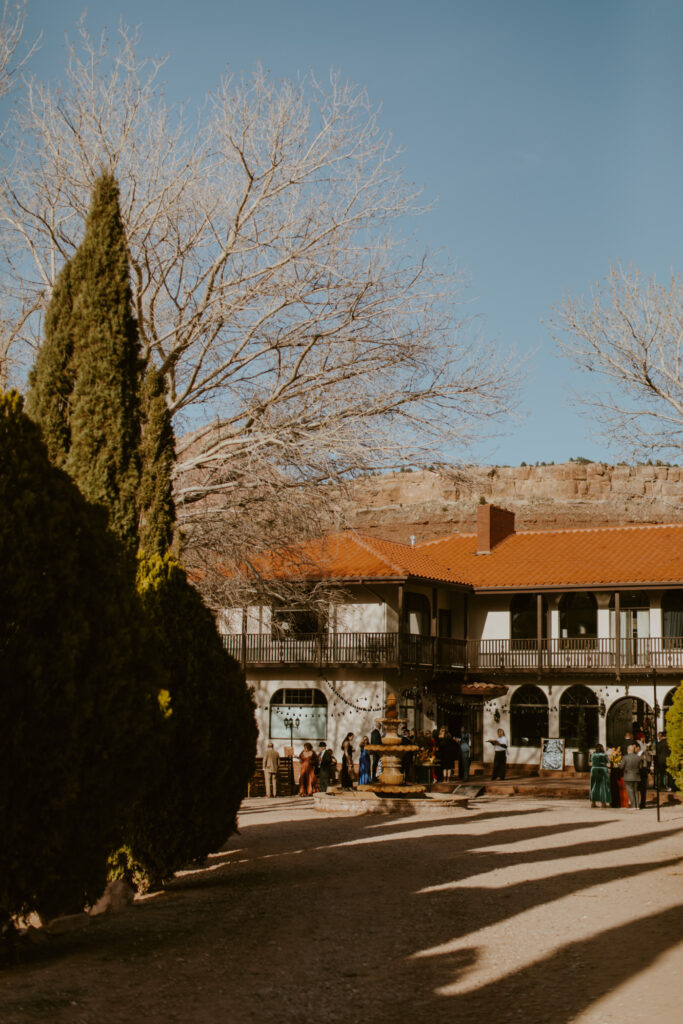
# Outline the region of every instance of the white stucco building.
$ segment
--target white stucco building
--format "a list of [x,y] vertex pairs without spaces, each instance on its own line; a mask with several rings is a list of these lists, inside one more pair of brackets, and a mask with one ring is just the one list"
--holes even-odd
[[473,760],[492,761],[490,740],[502,725],[510,741],[510,763],[538,764],[541,737],[564,736],[568,753],[576,744],[579,717],[585,721],[588,745],[618,743],[634,720],[653,731],[656,711],[658,727],[683,673],[683,525],[673,524],[551,530],[515,531],[513,513],[490,505],[481,505],[476,534],[458,534],[412,546],[347,532],[307,545],[302,578],[328,580],[335,594],[326,613],[314,621],[305,609],[258,607],[225,610],[222,621],[226,646],[243,665],[257,702],[261,752],[270,738],[279,748],[323,739],[337,751],[346,733],[368,736],[390,690],[396,693],[408,721],[419,731],[445,726],[456,733],[464,723],[473,736]]

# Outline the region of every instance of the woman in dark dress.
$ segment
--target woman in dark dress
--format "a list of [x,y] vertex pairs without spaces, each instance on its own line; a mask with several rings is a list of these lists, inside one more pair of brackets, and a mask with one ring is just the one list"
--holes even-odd
[[450,781],[453,774],[457,755],[457,744],[450,732],[446,731],[440,746],[440,755],[443,781]]
[[342,764],[340,778],[342,789],[349,790],[353,789],[353,777],[354,773],[353,754],[354,752],[352,742],[354,737],[354,733],[348,733],[342,744]]

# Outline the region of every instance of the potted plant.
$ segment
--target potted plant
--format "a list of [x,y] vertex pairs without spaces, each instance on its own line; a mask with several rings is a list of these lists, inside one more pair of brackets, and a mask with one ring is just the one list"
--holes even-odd
[[577,749],[573,754],[573,758],[574,768],[576,772],[588,772],[590,767],[587,740],[587,734],[586,725],[585,710],[582,706],[578,711],[577,726]]

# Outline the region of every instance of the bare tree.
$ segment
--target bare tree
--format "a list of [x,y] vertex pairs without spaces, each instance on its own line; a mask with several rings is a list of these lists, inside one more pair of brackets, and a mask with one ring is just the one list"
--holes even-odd
[[[294,526],[319,525],[318,515],[306,514],[313,486],[343,480],[361,471],[451,455],[510,409],[516,378],[512,361],[483,340],[460,310],[461,283],[450,267],[424,252],[416,257],[397,229],[422,208],[418,191],[403,179],[399,158],[364,91],[333,75],[325,88],[311,74],[290,82],[273,82],[260,66],[247,79],[225,76],[196,117],[167,104],[159,78],[164,61],[137,58],[137,35],[122,27],[118,47],[111,55],[104,39],[93,41],[81,22],[78,46],[71,47],[64,86],[56,89],[30,81],[14,125],[14,159],[2,175],[0,205],[6,261],[6,285],[14,300],[13,339],[29,348],[40,339],[41,316],[60,267],[78,245],[93,183],[104,168],[117,176],[132,263],[136,312],[145,354],[163,370],[177,431],[192,430],[179,449],[175,498],[185,536],[202,547],[200,534],[219,520],[224,536],[234,529],[235,552],[264,538],[264,524],[279,522],[267,539],[285,539]],[[245,538],[244,515],[251,516],[252,536]]]
[[581,369],[596,376],[596,387],[579,398],[597,417],[605,437],[619,449],[635,457],[667,455],[679,458],[683,447],[683,285],[679,277],[672,277],[667,287],[659,284],[654,277],[643,279],[637,270],[611,269],[604,283],[596,283],[589,298],[577,300],[567,298],[556,310],[551,324],[557,331],[556,337],[561,349]]
[[[33,43],[22,57],[17,58],[17,52],[24,30],[26,10],[26,0],[4,0],[0,17],[0,98],[9,92],[19,73],[37,48],[38,40]],[[0,388],[6,388],[10,382],[12,344],[15,337],[14,325],[0,317]]]

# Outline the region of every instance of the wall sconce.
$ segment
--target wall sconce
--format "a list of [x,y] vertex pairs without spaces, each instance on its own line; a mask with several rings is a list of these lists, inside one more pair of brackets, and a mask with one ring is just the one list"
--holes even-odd
[[496,723],[500,722],[500,716],[501,718],[500,712],[498,708],[496,708],[496,709],[493,716],[494,720]]
[[604,700],[605,699],[601,699],[599,705],[599,714],[601,718],[604,718],[606,713],[606,706]]

